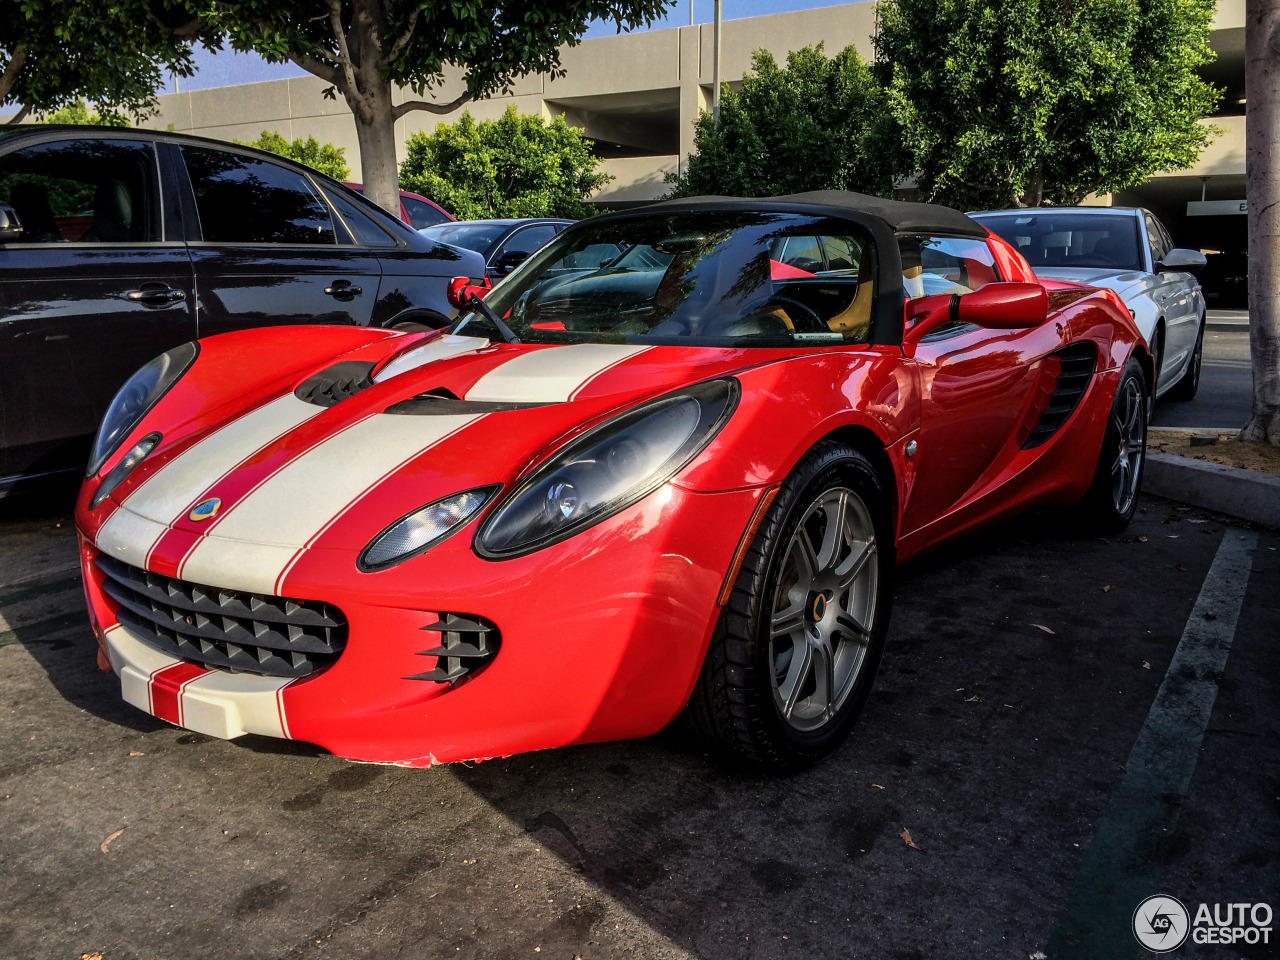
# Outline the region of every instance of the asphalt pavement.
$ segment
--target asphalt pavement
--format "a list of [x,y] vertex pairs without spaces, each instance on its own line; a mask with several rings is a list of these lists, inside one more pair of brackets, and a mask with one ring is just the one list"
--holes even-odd
[[1247,316],[1243,311],[1210,311],[1205,336],[1201,382],[1195,399],[1186,403],[1164,399],[1157,401],[1150,424],[1157,427],[1237,430],[1243,427],[1251,410],[1252,384]]
[[[785,779],[750,779],[718,768],[675,730],[647,740],[549,751],[478,764],[415,770],[347,762],[302,744],[250,737],[227,743],[174,728],[121,702],[116,678],[98,672],[75,572],[75,534],[59,505],[0,502],[0,958],[123,960],[293,958],[877,958],[1124,958],[1145,957],[1128,926],[1139,901],[1158,892],[1195,904],[1267,902],[1280,912],[1280,536],[1148,497],[1125,536],[1083,539],[1061,513],[1033,513],[934,554],[901,571],[886,658],[867,709],[849,742],[816,769]],[[1240,959],[1278,956],[1274,929],[1270,944],[1186,945],[1173,956]]]

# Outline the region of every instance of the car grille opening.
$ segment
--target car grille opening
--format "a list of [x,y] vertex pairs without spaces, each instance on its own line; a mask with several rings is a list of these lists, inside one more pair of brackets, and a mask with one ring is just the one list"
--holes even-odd
[[499,631],[493,623],[473,614],[439,613],[439,620],[420,629],[438,635],[440,641],[437,646],[418,652],[422,656],[437,657],[436,667],[432,670],[405,678],[445,684],[452,684],[475,673],[489,663],[497,653],[500,642]]
[[143,570],[101,554],[94,561],[105,578],[101,589],[120,606],[116,619],[136,637],[165,654],[206,667],[267,676],[297,678],[309,676],[338,660],[347,640],[347,622],[339,609],[326,603],[241,592],[191,583]]
[[331,407],[373,385],[371,375],[376,363],[357,361],[343,361],[333,365],[307,379],[296,388],[295,395],[301,400],[323,407]]

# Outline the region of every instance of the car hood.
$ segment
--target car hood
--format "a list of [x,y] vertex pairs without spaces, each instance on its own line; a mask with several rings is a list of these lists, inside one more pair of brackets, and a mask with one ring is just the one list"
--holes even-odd
[[1139,295],[1152,285],[1152,275],[1147,273],[1130,269],[1104,268],[1084,268],[1038,267],[1033,269],[1038,277],[1063,280],[1092,286],[1112,289],[1126,301],[1132,297]]
[[[281,381],[282,388],[237,409],[231,408],[149,457],[111,497],[114,511],[95,536],[100,549],[142,567],[167,556],[184,580],[280,596],[284,576],[303,553],[315,549],[359,551],[386,525],[435,499],[475,487],[500,485],[506,489],[571,436],[647,399],[690,384],[797,354],[795,350],[579,344],[561,346],[492,344],[476,337],[436,336],[397,351],[399,337],[333,359],[319,369]],[[352,384],[352,362],[376,366],[368,379]],[[313,384],[341,363],[336,386],[316,390]],[[199,379],[201,358],[187,376]],[[158,429],[149,420],[138,429]]]

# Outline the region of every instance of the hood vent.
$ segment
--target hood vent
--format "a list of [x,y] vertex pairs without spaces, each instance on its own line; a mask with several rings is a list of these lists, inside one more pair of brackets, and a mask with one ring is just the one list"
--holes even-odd
[[307,379],[296,388],[295,395],[301,400],[322,407],[331,407],[373,385],[371,373],[375,366],[374,362],[344,361],[333,365]]
[[458,397],[456,393],[446,388],[436,388],[397,403],[386,409],[387,414],[418,415],[444,415],[477,414],[525,409],[549,405],[545,403],[517,402],[471,401]]

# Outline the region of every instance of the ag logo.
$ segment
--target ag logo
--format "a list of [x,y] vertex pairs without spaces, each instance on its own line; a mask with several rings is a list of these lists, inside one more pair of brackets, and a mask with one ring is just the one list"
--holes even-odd
[[194,522],[199,522],[207,520],[214,516],[218,511],[221,505],[221,499],[215,497],[203,501],[195,506],[189,513],[188,518]]
[[1139,943],[1147,949],[1155,953],[1166,953],[1177,949],[1187,940],[1190,918],[1188,912],[1182,903],[1175,898],[1163,895],[1157,895],[1148,898],[1140,903],[1133,916],[1133,931]]

